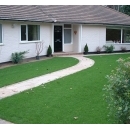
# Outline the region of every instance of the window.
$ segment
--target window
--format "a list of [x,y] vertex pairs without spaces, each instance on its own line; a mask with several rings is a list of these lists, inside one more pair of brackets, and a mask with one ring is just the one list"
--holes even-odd
[[27,40],[26,39],[26,25],[21,25],[21,41]]
[[21,25],[21,41],[33,41],[40,40],[40,26],[38,25]]
[[129,27],[127,28],[123,27],[122,29],[121,27],[116,29],[111,27],[112,28],[107,28],[106,31],[106,43],[122,43],[120,44],[125,43],[130,43],[130,28]]
[[0,43],[2,43],[2,24],[0,24]]
[[123,30],[122,43],[130,43],[130,30],[126,29],[123,29]]
[[67,44],[68,42],[68,44],[72,42],[71,35],[71,30],[72,32],[71,25],[69,24],[65,24],[64,27],[64,43]]
[[109,43],[121,43],[121,29],[106,29],[106,42]]

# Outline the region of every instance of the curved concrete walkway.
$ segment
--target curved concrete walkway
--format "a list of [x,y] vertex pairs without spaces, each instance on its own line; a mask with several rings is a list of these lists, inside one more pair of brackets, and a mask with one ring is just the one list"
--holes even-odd
[[6,121],[2,119],[0,119],[0,124],[13,124],[13,123]]
[[[79,63],[71,67],[61,70],[47,74],[45,74],[45,75],[34,78],[21,82],[0,88],[0,99],[16,94],[28,89],[30,89],[46,83],[66,76],[77,72],[90,67],[94,64],[94,61],[88,58],[83,57],[83,55],[72,55],[74,56],[70,55],[72,56],[61,56],[64,57],[73,57],[79,60]],[[13,123],[0,119],[0,124],[11,124]]]
[[42,84],[44,84],[51,81],[61,78],[66,76],[77,72],[92,66],[94,63],[94,61],[88,58],[83,57],[83,55],[72,55],[70,56],[61,56],[64,57],[73,57],[79,60],[79,63],[71,67],[61,70],[47,74],[34,78],[27,80],[14,84],[6,86],[2,88],[0,88],[0,99],[16,94],[22,92],[22,91],[30,89],[38,86]]

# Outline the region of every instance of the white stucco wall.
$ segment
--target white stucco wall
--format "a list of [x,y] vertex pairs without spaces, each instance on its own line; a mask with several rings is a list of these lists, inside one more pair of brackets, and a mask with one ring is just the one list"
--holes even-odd
[[84,50],[84,47],[86,44],[87,43],[89,50],[89,52],[94,52],[96,51],[96,47],[101,46],[99,47],[103,47],[104,44],[105,46],[106,40],[106,27],[102,26],[95,26],[83,25],[82,28],[82,40],[81,44],[82,42],[81,48],[81,52],[85,51]]
[[86,43],[88,44],[89,52],[94,52],[96,51],[96,47],[100,46],[103,49],[100,51],[104,51],[104,50],[103,46],[105,45],[110,46],[111,44],[114,45],[115,48],[114,51],[120,51],[121,49],[121,47],[126,47],[126,50],[130,50],[130,43],[125,44],[125,43],[120,44],[122,43],[117,44],[115,43],[116,44],[112,43],[106,43],[106,26],[95,26],[83,25],[82,28],[82,40],[81,49],[82,53],[84,51],[84,47],[86,44]]
[[[80,34],[79,25],[73,25],[73,51],[75,52],[79,52],[79,36]],[[74,31],[78,31],[77,32],[75,35]]]
[[[29,52],[30,53],[26,54],[26,58],[28,58],[35,57],[36,55],[36,46],[34,42],[26,42],[22,43],[20,42],[21,32],[21,24],[29,24],[40,25],[40,40],[43,41],[44,41],[44,48],[41,54],[39,55],[46,55],[47,49],[49,45],[51,45],[53,51],[53,36],[54,34],[53,29],[53,25],[51,24],[28,22],[22,22],[0,21],[0,24],[2,24],[3,34],[3,45],[0,44],[0,63],[10,61],[11,57],[11,55],[13,52],[17,52],[29,50]],[[86,44],[87,43],[88,44],[89,52],[95,52],[97,46],[103,47],[103,45],[111,45],[107,43],[106,42],[106,27],[104,26],[99,26],[81,25],[83,26],[78,25],[74,24],[72,30],[72,44],[65,44],[63,45],[64,49],[64,52],[82,52],[84,51],[84,47]],[[130,44],[113,44],[115,47],[115,51],[121,50],[119,49],[122,47],[126,47],[127,50],[130,50]],[[75,36],[74,31],[77,31],[77,33]],[[14,28],[13,29],[12,24],[14,24]],[[104,49],[101,50],[104,51]],[[80,49],[81,46],[81,51]]]
[[[29,23],[23,22],[25,23],[19,22],[3,22],[1,21],[0,23],[2,24],[3,32],[3,43],[2,47],[0,44],[1,47],[0,62],[5,62],[10,61],[11,55],[13,52],[17,52],[29,50],[29,52],[30,53],[26,54],[26,58],[35,57],[36,55],[36,48],[35,48],[36,46],[34,42],[26,42],[22,43],[20,42],[21,36],[21,28],[20,30],[21,26],[19,25],[24,24],[29,24],[40,25],[40,40],[43,40],[44,42],[44,48],[41,54],[39,55],[46,55],[47,47],[48,49],[49,43],[51,46],[52,42],[52,26],[51,24],[35,23]],[[12,28],[12,23],[15,23],[14,28]]]
[[[113,44],[115,48],[114,51],[120,51],[121,49],[121,47],[125,47],[127,49],[125,50],[130,50],[130,43],[126,44],[122,44],[124,43],[120,44]],[[106,45],[107,45],[107,44],[106,43]]]

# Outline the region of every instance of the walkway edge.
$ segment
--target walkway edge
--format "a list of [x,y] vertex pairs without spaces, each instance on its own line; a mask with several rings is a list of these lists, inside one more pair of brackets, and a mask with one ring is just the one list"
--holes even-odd
[[0,124],[14,124],[10,122],[2,119],[0,119]]

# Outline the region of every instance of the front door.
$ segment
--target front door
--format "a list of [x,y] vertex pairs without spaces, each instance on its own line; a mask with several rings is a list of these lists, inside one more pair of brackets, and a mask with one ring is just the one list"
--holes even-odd
[[54,52],[61,52],[62,50],[62,26],[54,26]]

